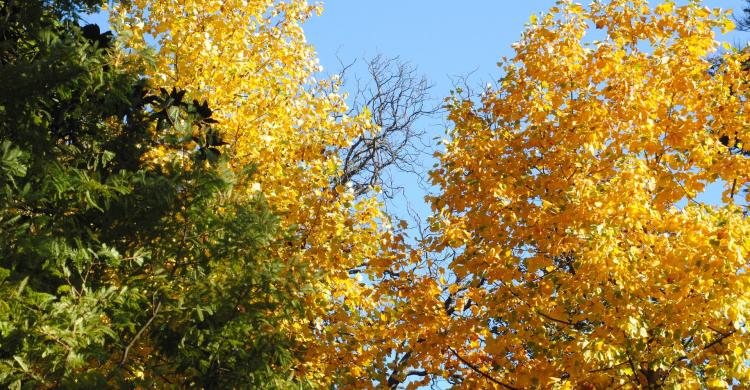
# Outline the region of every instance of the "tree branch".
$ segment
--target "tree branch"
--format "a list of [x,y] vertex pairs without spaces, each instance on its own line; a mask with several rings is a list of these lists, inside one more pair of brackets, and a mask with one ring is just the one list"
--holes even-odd
[[517,388],[500,381],[496,379],[473,364],[461,357],[455,349],[448,347],[448,350],[457,358],[464,364],[474,371],[479,374],[483,377],[491,382],[501,386],[509,390],[520,390]]
[[134,346],[136,342],[142,335],[154,320],[157,316],[161,307],[162,302],[160,298],[152,311],[152,314],[145,324],[144,324],[124,350],[119,365],[121,367],[125,365],[130,349]]

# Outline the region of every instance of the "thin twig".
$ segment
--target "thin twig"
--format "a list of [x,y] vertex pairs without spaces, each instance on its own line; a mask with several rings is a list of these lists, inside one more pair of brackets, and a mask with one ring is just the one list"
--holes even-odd
[[128,356],[130,350],[157,316],[161,307],[162,303],[161,298],[157,303],[152,312],[152,315],[138,332],[127,346],[123,352],[123,354],[119,364],[120,367],[124,366]]
[[459,355],[457,351],[450,347],[447,349],[463,363],[477,373],[488,380],[509,390],[520,390],[517,388],[512,386],[498,380],[493,377],[476,366],[469,362]]
[[[730,337],[737,332],[736,328],[727,333],[723,333],[710,327],[708,328],[721,335],[714,340],[698,350],[695,355],[696,356],[701,353],[720,343],[725,339]],[[669,376],[670,372],[674,369],[678,362],[683,361],[689,361],[690,359],[686,354],[675,359],[674,360],[667,371],[662,382],[663,384]]]

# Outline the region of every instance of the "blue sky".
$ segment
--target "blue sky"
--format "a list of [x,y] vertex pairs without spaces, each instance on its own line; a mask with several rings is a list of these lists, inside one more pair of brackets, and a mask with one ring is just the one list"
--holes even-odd
[[[323,2],[324,10],[323,14],[310,20],[305,26],[307,39],[316,49],[325,73],[340,70],[339,59],[346,63],[380,53],[386,56],[398,56],[416,66],[434,85],[432,92],[436,103],[449,94],[453,77],[472,73],[471,80],[477,85],[500,78],[497,62],[504,56],[512,56],[511,44],[519,39],[531,14],[543,12],[555,4],[555,0],[506,1],[496,0],[466,0],[460,1],[438,0],[329,0]],[[426,192],[416,184],[418,178],[413,175],[396,174],[395,178],[405,186],[404,196],[394,200],[391,212],[396,212],[406,219],[403,213],[406,201],[424,217],[430,212],[422,200]],[[420,123],[429,132],[426,141],[437,144],[432,138],[444,135],[447,124],[438,116]],[[744,0],[705,0],[704,4],[712,8],[741,9]],[[710,203],[719,202],[722,185],[718,184],[711,187],[697,199]],[[726,39],[732,43],[743,44],[750,38],[750,33],[731,33]],[[425,157],[425,167],[429,169],[433,162],[429,157]],[[364,69],[355,67],[352,71],[364,75]],[[687,0],[677,0],[681,4]]]
[[[436,85],[436,92],[446,95],[451,86],[449,76],[466,74],[475,70],[479,79],[496,79],[499,75],[496,64],[503,55],[511,55],[510,45],[518,40],[530,15],[544,11],[555,4],[555,0],[504,1],[500,0],[465,0],[461,1],[441,0],[324,0],[324,12],[322,16],[313,18],[305,26],[308,41],[315,46],[323,66],[329,71],[338,68],[337,55],[344,60],[351,60],[379,53],[389,56],[398,56],[418,66]],[[709,0],[703,2],[708,6],[726,9],[739,8],[745,3],[741,0]]]
[[[450,1],[446,0],[386,0],[376,1],[354,0],[329,0],[323,2],[324,10],[323,14],[310,20],[305,26],[306,38],[316,49],[325,73],[334,73],[340,69],[339,59],[345,63],[379,54],[389,57],[397,56],[418,68],[434,86],[431,92],[436,106],[449,94],[456,77],[471,74],[471,81],[477,84],[499,78],[497,63],[503,55],[510,55],[510,45],[518,39],[532,13],[543,11],[554,4],[555,0],[517,1],[481,0]],[[405,213],[406,202],[423,217],[429,215],[429,209],[422,200],[426,192],[418,183],[421,178],[415,175],[394,173],[395,184],[404,186],[404,192],[390,203],[389,211],[409,220]],[[447,125],[441,115],[419,122],[420,126],[427,131],[424,141],[437,148],[437,141],[432,138],[443,136]],[[365,68],[354,66],[350,72],[364,77]],[[434,161],[425,154],[423,168],[430,168]]]
[[478,75],[488,76],[495,73],[496,65],[502,54],[508,54],[511,43],[518,39],[525,23],[533,12],[540,12],[555,3],[551,0],[524,1],[475,0],[461,1],[435,0],[382,0],[377,2],[360,0],[329,0],[324,3],[325,10],[322,16],[313,19],[305,26],[308,39],[316,48],[325,69],[336,68],[336,54],[344,60],[381,53],[388,56],[398,56],[418,66],[436,85],[440,93],[447,94],[450,84],[448,76],[470,73],[478,68]]

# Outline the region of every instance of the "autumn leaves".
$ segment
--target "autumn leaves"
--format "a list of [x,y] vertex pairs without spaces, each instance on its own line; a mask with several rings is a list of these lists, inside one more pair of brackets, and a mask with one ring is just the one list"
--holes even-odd
[[[297,372],[318,385],[343,384],[364,387],[405,384],[407,373],[425,382],[438,377],[460,387],[572,388],[728,386],[732,381],[750,382],[745,324],[750,291],[746,260],[750,246],[745,201],[750,162],[744,154],[731,152],[724,141],[748,139],[746,52],[733,49],[717,54],[716,30],[732,29],[728,15],[693,1],[685,5],[616,0],[580,5],[564,0],[541,17],[532,17],[511,58],[503,61],[498,88],[472,100],[449,98],[450,140],[431,177],[439,192],[433,199],[432,235],[414,248],[406,247],[373,195],[356,196],[344,186],[330,186],[341,173],[340,153],[353,138],[372,127],[366,113],[347,117],[344,98],[329,91],[333,84],[312,82],[317,66],[312,48],[305,43],[301,23],[318,10],[301,1],[133,1],[116,6],[113,19],[131,48],[143,47],[147,36],[156,38],[156,64],[146,75],[160,85],[185,89],[193,97],[209,101],[236,170],[253,163],[257,168],[254,190],[259,188],[297,241],[273,248],[274,255],[304,265],[289,272],[320,272],[310,288],[295,292],[307,308],[305,316],[283,324],[304,346]],[[726,183],[722,205],[700,205],[694,198],[711,183]],[[435,264],[426,253],[448,254]],[[251,191],[240,182],[235,191]]]
[[[441,232],[450,247],[462,249],[450,266],[466,270],[467,284],[486,279],[478,309],[467,317],[486,346],[501,344],[502,348],[465,347],[464,355],[495,369],[499,378],[520,387],[614,386],[670,387],[725,386],[733,380],[748,382],[745,354],[726,353],[721,344],[730,350],[746,351],[748,340],[737,329],[744,329],[746,319],[733,314],[748,300],[746,259],[749,247],[744,203],[735,198],[747,182],[747,157],[729,151],[719,138],[728,132],[742,139],[747,131],[745,52],[734,49],[716,57],[715,29],[732,28],[727,15],[694,2],[680,7],[669,1],[652,8],[644,1],[608,1],[584,7],[565,2],[531,24],[516,47],[516,56],[506,61],[498,90],[472,106],[458,100],[451,101],[452,141],[442,159],[441,174],[433,176],[443,192],[437,203],[442,207]],[[694,198],[710,183],[725,183],[724,203],[716,206],[699,204]]]

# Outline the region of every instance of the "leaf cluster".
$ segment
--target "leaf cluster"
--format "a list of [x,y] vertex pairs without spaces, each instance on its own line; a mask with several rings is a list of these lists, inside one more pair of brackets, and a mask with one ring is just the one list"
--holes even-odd
[[[60,387],[64,388],[151,387],[285,387],[302,384],[293,371],[301,351],[292,334],[283,327],[306,310],[295,295],[305,281],[285,278],[287,267],[295,267],[294,261],[280,262],[268,249],[288,233],[280,229],[278,219],[262,197],[233,190],[236,182],[247,181],[252,170],[232,174],[220,148],[226,144],[214,126],[217,122],[207,102],[188,99],[184,90],[161,90],[154,95],[141,67],[122,63],[115,36],[92,25],[80,27],[75,13],[97,5],[96,1],[53,2],[33,0],[0,2],[0,196],[0,386],[14,388]],[[164,157],[158,165],[150,157],[156,153]]]

